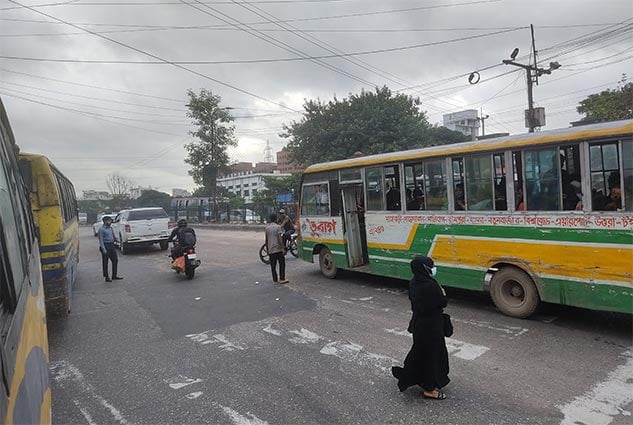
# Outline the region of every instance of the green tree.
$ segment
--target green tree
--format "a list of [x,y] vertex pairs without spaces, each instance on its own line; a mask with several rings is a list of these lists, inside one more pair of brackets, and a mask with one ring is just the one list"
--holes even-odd
[[435,125],[437,126],[430,127],[427,131],[424,142],[424,146],[433,146],[463,142],[471,140],[470,137],[458,131],[451,130],[445,127]]
[[189,110],[187,115],[198,129],[189,133],[198,140],[185,145],[188,155],[184,162],[192,166],[189,172],[195,183],[207,189],[213,203],[213,215],[217,220],[217,178],[219,171],[226,168],[229,162],[228,148],[237,145],[234,133],[234,126],[230,124],[234,119],[228,111],[230,108],[220,107],[221,97],[203,89],[198,95],[191,90],[187,92],[189,99],[187,106]]
[[633,119],[633,83],[627,83],[626,75],[623,75],[618,87],[612,90],[608,89],[599,93],[590,95],[586,99],[582,100],[577,108],[578,113],[586,115],[579,121],[594,122],[598,122],[613,121],[627,119]]
[[357,151],[370,154],[398,151],[423,146],[429,126],[425,113],[419,109],[420,101],[404,94],[394,94],[387,87],[376,88],[375,92],[363,92],[351,95],[348,99],[339,100],[336,98],[326,103],[319,100],[307,100],[304,105],[304,117],[299,121],[284,125],[284,132],[281,136],[289,139],[288,147],[294,160],[307,166],[314,163],[349,158]]
[[113,209],[118,211],[126,206],[129,202],[130,196],[130,192],[134,185],[132,181],[118,173],[114,173],[106,176],[106,184],[112,197],[111,205]]
[[134,200],[134,207],[161,207],[165,209],[165,211],[170,211],[171,207],[171,196],[166,193],[154,190],[146,190],[142,192],[140,197]]

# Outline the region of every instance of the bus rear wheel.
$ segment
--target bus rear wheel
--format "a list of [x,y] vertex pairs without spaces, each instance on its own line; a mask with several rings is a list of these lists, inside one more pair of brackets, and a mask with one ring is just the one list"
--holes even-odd
[[333,255],[328,248],[322,248],[319,254],[319,261],[320,269],[323,275],[328,278],[332,279],[336,277],[337,272],[337,268],[334,259]]
[[528,274],[521,270],[510,267],[506,267],[495,273],[491,281],[491,286],[490,293],[493,301],[497,307],[506,315],[518,318],[526,318],[533,314],[539,304],[539,297],[538,292],[534,283]]

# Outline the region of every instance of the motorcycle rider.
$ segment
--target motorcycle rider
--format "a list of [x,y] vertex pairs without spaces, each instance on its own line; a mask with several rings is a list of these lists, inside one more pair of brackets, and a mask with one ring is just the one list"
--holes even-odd
[[290,218],[286,213],[285,209],[281,208],[279,211],[279,224],[282,228],[283,232],[282,236],[282,240],[285,247],[289,248],[289,242],[291,239],[292,235],[295,231],[295,228]]
[[171,250],[171,256],[173,260],[183,255],[183,249],[192,243],[186,242],[186,233],[190,233],[193,234],[193,238],[195,241],[195,232],[193,228],[187,227],[187,222],[184,218],[177,221],[177,227],[173,229],[167,242],[170,242],[176,239],[178,243],[173,246]]

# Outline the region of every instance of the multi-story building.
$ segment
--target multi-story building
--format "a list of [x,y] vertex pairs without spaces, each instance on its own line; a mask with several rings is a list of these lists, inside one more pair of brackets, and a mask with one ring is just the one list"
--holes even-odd
[[287,177],[292,174],[284,173],[272,172],[270,173],[240,173],[220,178],[217,181],[218,186],[224,187],[230,192],[242,197],[246,203],[252,202],[253,196],[257,194],[258,192],[266,189],[264,177]]
[[88,190],[84,190],[82,193],[82,199],[85,200],[111,200],[112,196],[109,192],[105,191]]
[[190,192],[184,189],[177,188],[173,188],[172,191],[172,197],[177,198],[187,197],[191,196]]
[[281,151],[277,152],[276,157],[277,155],[277,170],[282,173],[287,173],[302,172],[304,168],[299,164],[290,160],[290,152],[285,146]]
[[475,109],[466,110],[443,115],[443,126],[452,130],[460,132],[468,136],[473,140],[479,135],[479,126],[478,111]]
[[139,186],[131,189],[130,190],[130,199],[137,199],[141,196],[143,192],[151,190],[158,190],[158,188],[152,188],[151,186],[147,187],[143,187]]

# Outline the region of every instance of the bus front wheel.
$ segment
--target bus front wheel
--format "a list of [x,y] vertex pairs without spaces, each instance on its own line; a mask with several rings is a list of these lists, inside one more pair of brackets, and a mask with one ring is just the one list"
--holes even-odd
[[333,255],[328,248],[322,248],[319,254],[319,263],[322,274],[328,278],[332,279],[336,277],[337,272],[337,268],[335,264]]
[[506,315],[518,318],[526,318],[533,314],[539,303],[539,296],[535,285],[530,276],[523,271],[515,268],[507,267],[500,270],[492,276],[490,293],[493,301],[498,308]]

